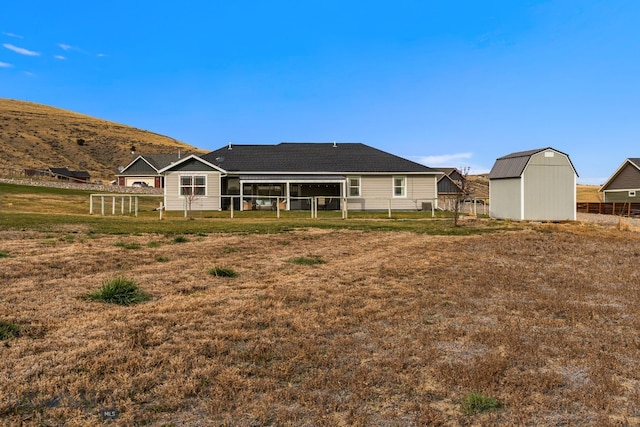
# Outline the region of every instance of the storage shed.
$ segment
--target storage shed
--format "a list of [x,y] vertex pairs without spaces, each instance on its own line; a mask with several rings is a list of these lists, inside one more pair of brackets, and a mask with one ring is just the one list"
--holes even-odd
[[497,159],[489,175],[490,216],[499,219],[552,221],[557,220],[576,220],[576,185],[577,173],[568,155],[552,148],[543,148],[513,153]]

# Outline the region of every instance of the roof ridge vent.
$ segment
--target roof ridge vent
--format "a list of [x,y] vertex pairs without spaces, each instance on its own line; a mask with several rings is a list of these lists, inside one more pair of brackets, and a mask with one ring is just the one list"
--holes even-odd
[[230,141],[228,145],[228,150],[232,150],[232,144]]
[[333,143],[333,147],[336,148],[337,146],[337,144],[335,140]]

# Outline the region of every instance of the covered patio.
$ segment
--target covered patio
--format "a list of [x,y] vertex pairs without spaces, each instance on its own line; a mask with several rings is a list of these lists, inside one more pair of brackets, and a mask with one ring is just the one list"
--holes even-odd
[[340,200],[346,193],[347,180],[345,176],[331,175],[320,176],[316,175],[242,175],[237,178],[237,185],[227,185],[227,192],[231,195],[231,191],[236,190],[239,195],[238,206],[234,206],[235,209],[244,210],[280,209],[285,210],[309,210],[311,206],[311,198],[317,198],[318,204],[317,208],[321,210],[338,210],[342,209]]

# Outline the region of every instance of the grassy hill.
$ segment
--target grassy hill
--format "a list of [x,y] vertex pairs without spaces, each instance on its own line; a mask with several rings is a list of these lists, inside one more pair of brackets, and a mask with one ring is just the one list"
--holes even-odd
[[144,130],[53,107],[29,102],[0,98],[0,175],[5,175],[8,170],[38,169],[52,167],[67,167],[72,170],[87,170],[94,179],[112,179],[119,165],[127,165],[131,160],[132,147],[139,153],[194,152],[203,151],[175,139]]

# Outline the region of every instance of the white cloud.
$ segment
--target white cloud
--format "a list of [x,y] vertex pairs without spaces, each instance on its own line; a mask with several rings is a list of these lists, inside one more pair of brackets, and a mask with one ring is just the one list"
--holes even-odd
[[61,55],[55,55],[54,58],[60,60],[66,60],[66,57],[65,57]]
[[59,43],[58,46],[65,51],[70,50],[74,48],[70,45],[65,44],[61,43]]
[[420,156],[414,157],[418,163],[426,164],[427,165],[437,167],[454,167],[451,165],[459,164],[461,160],[464,160],[472,158],[472,153],[468,152],[463,153],[459,153],[439,155],[425,156]]
[[13,65],[8,63],[2,62],[0,62],[0,68],[9,68],[13,67]]
[[472,175],[485,174],[489,172],[490,168],[470,162],[474,154],[470,152],[462,152],[464,153],[459,153],[425,156],[414,156],[410,158],[416,162],[431,167],[454,167],[460,169],[469,168],[468,174]]
[[13,33],[7,32],[5,32],[1,33],[6,36],[16,38],[23,39],[23,36],[18,35]]
[[3,46],[4,47],[19,54],[29,56],[40,56],[40,53],[26,49],[18,47],[8,43],[4,43]]

